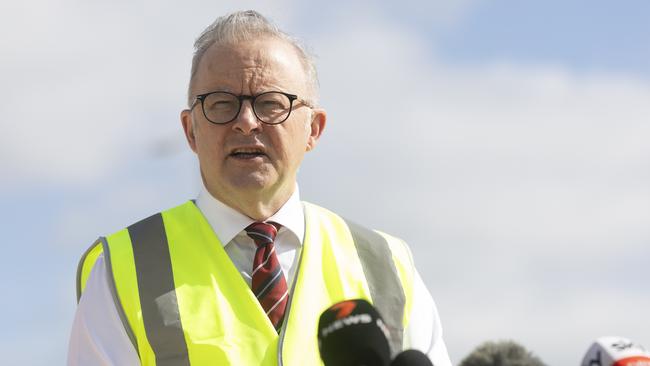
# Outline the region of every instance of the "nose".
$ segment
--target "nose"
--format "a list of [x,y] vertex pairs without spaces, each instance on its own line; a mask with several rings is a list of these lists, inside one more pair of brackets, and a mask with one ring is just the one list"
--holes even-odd
[[238,116],[233,122],[233,129],[245,135],[248,135],[259,130],[262,123],[256,117],[252,107],[252,104],[250,100],[243,100],[240,111]]

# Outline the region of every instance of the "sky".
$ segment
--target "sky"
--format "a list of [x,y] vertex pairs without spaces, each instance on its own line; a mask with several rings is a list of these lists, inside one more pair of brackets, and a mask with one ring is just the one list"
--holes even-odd
[[301,196],[353,220],[405,239],[410,244],[418,270],[437,302],[451,359],[456,363],[483,341],[511,338],[529,348],[550,365],[577,365],[593,340],[604,335],[622,335],[650,347],[650,265],[650,26],[648,1],[560,1],[528,2],[499,0],[311,2],[294,0],[218,2],[36,0],[0,3],[0,125],[0,197],[4,255],[0,256],[2,310],[6,315],[0,343],[4,364],[63,365],[75,305],[74,280],[78,258],[97,236],[110,234],[140,219],[196,196],[200,182],[196,162],[183,137],[178,115],[184,107],[194,38],[218,16],[239,9],[256,9],[305,42],[316,57],[320,78],[322,106],[328,111],[328,123],[317,149],[307,155],[299,176]]

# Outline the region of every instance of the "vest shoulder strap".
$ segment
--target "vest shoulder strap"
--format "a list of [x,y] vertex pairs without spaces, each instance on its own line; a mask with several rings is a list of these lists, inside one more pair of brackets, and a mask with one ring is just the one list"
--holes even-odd
[[76,274],[76,291],[77,303],[80,300],[82,293],[85,288],[86,283],[92,269],[97,259],[102,252],[102,242],[104,238],[100,237],[87,249],[81,257],[78,264]]
[[155,354],[157,366],[189,366],[188,350],[181,322],[175,285],[172,270],[168,241],[162,214],[159,213],[127,227],[132,245],[143,321],[148,341]]
[[111,266],[110,252],[107,241],[105,237],[99,237],[81,257],[77,270],[77,279],[76,283],[77,291],[77,301],[79,301],[84,290],[91,270],[94,266],[97,259],[101,254],[103,256],[106,273],[107,284],[117,311],[119,317],[129,338],[134,346],[137,353],[138,345],[135,336],[124,311],[121,303],[117,294],[117,290]]
[[368,229],[349,220],[345,220],[350,230],[369,288],[374,305],[380,312],[390,332],[391,338],[390,342],[392,351],[395,354],[402,350],[404,323],[404,312],[406,299],[404,289],[400,280],[390,247],[385,237],[373,230]]

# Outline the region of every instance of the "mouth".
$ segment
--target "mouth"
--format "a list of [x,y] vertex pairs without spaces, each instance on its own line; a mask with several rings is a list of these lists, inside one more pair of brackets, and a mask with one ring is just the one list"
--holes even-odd
[[229,156],[238,159],[245,160],[268,157],[262,148],[254,147],[246,147],[244,148],[235,148],[230,152]]

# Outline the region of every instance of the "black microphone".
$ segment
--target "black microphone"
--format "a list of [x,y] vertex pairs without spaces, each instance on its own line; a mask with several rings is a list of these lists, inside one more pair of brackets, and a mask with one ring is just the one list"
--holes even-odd
[[390,358],[389,333],[378,311],[368,302],[362,299],[356,299],[337,303],[324,311],[320,317],[318,327],[318,338],[320,354],[325,366],[390,366]]
[[402,352],[396,356],[396,357],[390,364],[390,366],[433,366],[433,364],[427,356],[422,352],[414,349],[410,349]]

